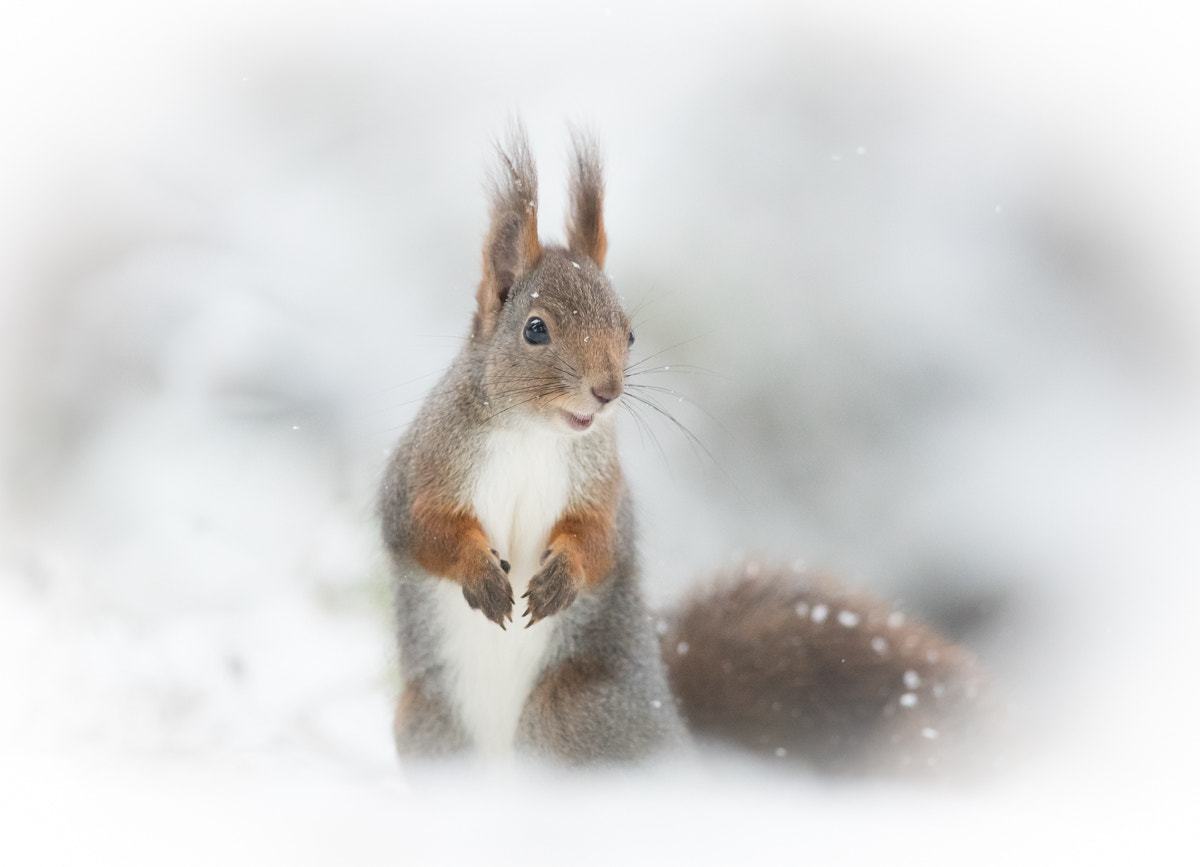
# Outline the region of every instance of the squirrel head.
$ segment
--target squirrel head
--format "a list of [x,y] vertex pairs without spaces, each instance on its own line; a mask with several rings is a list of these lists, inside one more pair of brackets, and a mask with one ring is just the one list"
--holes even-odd
[[491,220],[483,251],[483,277],[478,290],[471,340],[482,361],[482,385],[491,406],[520,419],[533,418],[565,433],[589,431],[597,419],[611,419],[624,389],[625,371],[633,338],[630,321],[602,269],[607,245],[603,221],[603,180],[597,148],[589,138],[574,133],[566,247],[542,246],[537,234],[537,175],[523,130],[518,125],[506,147],[499,150],[499,166],[491,188]]

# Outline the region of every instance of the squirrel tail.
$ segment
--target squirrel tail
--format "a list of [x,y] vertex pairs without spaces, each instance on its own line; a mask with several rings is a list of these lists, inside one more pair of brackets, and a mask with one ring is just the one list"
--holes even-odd
[[881,600],[811,575],[749,562],[689,598],[660,622],[661,650],[680,711],[697,737],[731,741],[774,759],[798,760],[829,774],[963,778],[987,773],[998,761],[995,747],[998,713],[994,693],[974,656]]

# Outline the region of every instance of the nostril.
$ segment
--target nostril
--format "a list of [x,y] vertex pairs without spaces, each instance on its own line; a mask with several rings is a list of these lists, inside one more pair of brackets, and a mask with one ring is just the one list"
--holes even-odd
[[591,390],[594,397],[603,405],[607,404],[620,396],[623,390],[621,384],[614,385],[616,386],[593,387]]

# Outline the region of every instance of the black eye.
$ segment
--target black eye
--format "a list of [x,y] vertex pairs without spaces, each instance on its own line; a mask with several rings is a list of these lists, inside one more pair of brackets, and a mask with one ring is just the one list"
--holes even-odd
[[533,317],[526,322],[524,330],[524,338],[529,344],[536,345],[544,345],[550,343],[550,338],[545,323],[539,318]]
[[634,345],[635,340],[635,336],[633,331],[631,330],[629,334],[628,341],[628,346],[631,347]]

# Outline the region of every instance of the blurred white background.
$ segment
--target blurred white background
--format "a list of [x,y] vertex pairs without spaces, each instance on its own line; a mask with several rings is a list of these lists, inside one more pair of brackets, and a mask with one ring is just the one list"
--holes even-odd
[[[472,857],[537,863],[700,862],[808,855],[817,863],[944,861],[1171,860],[1190,839],[1198,756],[1188,724],[1196,713],[1198,268],[1200,116],[1194,14],[1186,3],[771,3],[216,3],[10,3],[0,15],[0,772],[5,863],[458,863]],[[724,761],[615,778],[407,778],[393,757],[388,732],[396,675],[372,497],[385,456],[467,330],[486,215],[481,181],[492,141],[519,112],[540,162],[543,235],[561,239],[568,120],[595,128],[608,156],[609,274],[637,313],[638,351],[713,373],[662,377],[691,401],[664,404],[703,441],[710,458],[664,420],[653,443],[628,424],[625,463],[640,503],[647,592],[659,603],[745,552],[795,559],[899,600],[975,648],[1011,696],[1029,735],[1025,762],[982,790],[937,792],[831,784]]]

